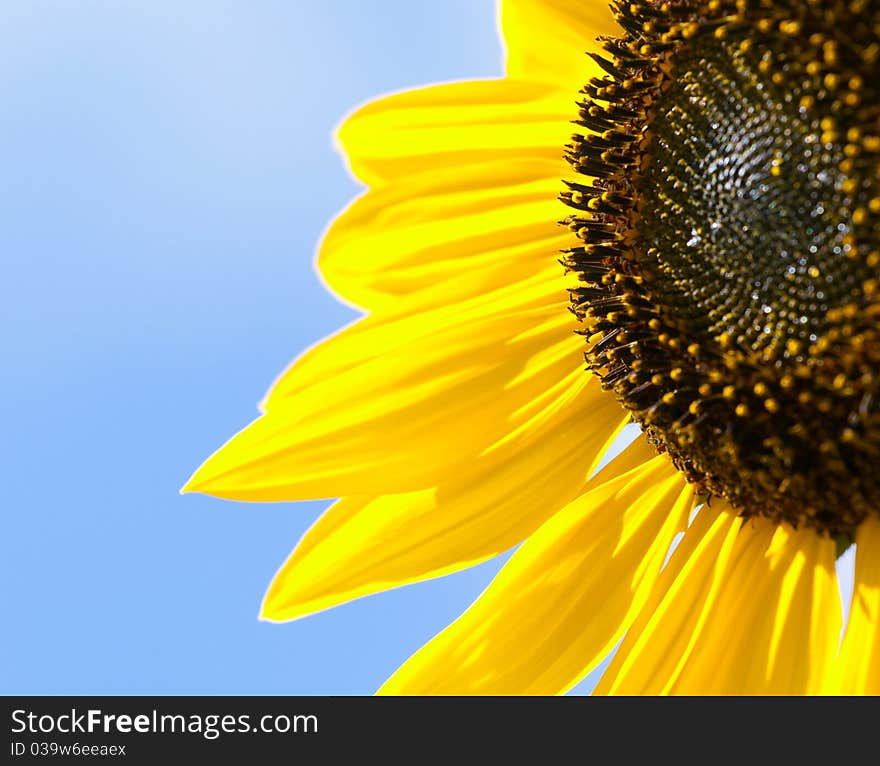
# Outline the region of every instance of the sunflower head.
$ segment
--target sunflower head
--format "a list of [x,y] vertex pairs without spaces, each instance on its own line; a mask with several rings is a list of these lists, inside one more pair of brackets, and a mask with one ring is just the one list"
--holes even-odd
[[[272,385],[261,416],[209,458],[186,486],[230,499],[283,501],[341,496],[309,530],[277,573],[262,604],[263,619],[287,621],[383,590],[445,575],[516,549],[477,602],[402,665],[380,690],[392,694],[542,694],[566,692],[614,651],[595,691],[601,694],[754,694],[877,693],[880,689],[880,406],[878,400],[880,289],[880,124],[880,0],[631,0],[609,9],[598,0],[501,0],[500,20],[508,54],[506,78],[452,83],[390,95],[351,114],[338,135],[353,170],[370,188],[327,229],[317,264],[331,288],[369,313],[306,352]],[[578,174],[564,191],[572,234],[553,225],[574,96],[581,87],[580,125],[565,154]],[[575,281],[571,307],[582,321],[591,375],[584,375],[553,250],[562,247]],[[844,630],[835,561],[839,546],[853,539],[853,595]],[[633,417],[645,431],[596,471]]]
[[588,179],[569,184],[562,198],[578,211],[566,221],[582,242],[566,252],[566,266],[581,276],[572,296],[574,310],[586,325],[588,363],[686,477],[706,493],[723,496],[746,515],[762,515],[846,538],[880,502],[880,248],[880,95],[876,78],[880,8],[868,0],[679,0],[672,2],[641,0],[616,5],[622,36],[603,40],[605,55],[594,57],[606,73],[583,88],[579,123],[590,132],[574,137],[567,151],[573,168]]

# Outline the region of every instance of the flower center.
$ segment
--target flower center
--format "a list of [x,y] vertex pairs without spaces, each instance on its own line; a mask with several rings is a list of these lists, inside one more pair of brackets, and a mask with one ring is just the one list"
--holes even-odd
[[584,87],[579,123],[591,132],[574,138],[566,153],[575,170],[589,178],[570,184],[562,199],[578,211],[566,221],[582,242],[566,252],[565,266],[579,275],[582,284],[571,292],[574,309],[586,326],[588,364],[642,426],[648,436],[702,492],[725,497],[746,516],[761,515],[844,538],[880,506],[880,74],[880,7],[867,0],[676,0],[641,0],[616,7],[624,35],[603,41],[607,56],[593,56],[608,74]]

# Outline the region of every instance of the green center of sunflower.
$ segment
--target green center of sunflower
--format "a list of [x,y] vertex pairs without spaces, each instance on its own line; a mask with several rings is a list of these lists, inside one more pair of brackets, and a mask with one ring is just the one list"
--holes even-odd
[[573,308],[586,325],[588,365],[641,424],[648,436],[702,492],[725,497],[746,516],[761,515],[844,538],[867,516],[880,510],[880,74],[880,4],[866,0],[640,0],[615,6],[624,35],[603,41],[607,56],[593,56],[608,74],[586,85],[578,122],[590,131],[573,139],[566,156],[585,180],[570,184],[562,199],[578,211],[566,221],[582,242],[565,253],[566,267],[578,273],[582,284],[572,291]]

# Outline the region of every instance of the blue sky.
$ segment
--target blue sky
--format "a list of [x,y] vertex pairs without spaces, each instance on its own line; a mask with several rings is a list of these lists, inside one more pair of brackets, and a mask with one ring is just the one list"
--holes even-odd
[[462,611],[488,583],[499,561],[447,578],[373,597],[295,623],[276,625],[256,621],[258,607],[268,580],[325,503],[247,505],[177,492],[199,461],[256,415],[256,403],[290,358],[353,316],[321,289],[311,267],[315,244],[331,216],[359,191],[332,148],[331,130],[351,107],[385,91],[441,80],[502,74],[493,0],[446,0],[442,3],[256,0],[247,3],[191,0],[80,0],[74,3],[29,0],[0,4],[0,167],[1,337],[5,351],[0,400],[5,437],[0,445],[4,493],[2,686],[3,693],[228,694],[370,694],[408,655]]

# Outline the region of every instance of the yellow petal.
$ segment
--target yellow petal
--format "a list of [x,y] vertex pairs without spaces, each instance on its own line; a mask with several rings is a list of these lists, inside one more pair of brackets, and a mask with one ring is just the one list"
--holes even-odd
[[396,318],[368,318],[312,350],[279,381],[266,403],[267,413],[234,437],[202,465],[185,488],[232,499],[283,500],[408,492],[436,485],[462,464],[500,443],[526,437],[556,410],[570,406],[579,396],[588,395],[592,407],[615,405],[581,369],[580,342],[571,332],[573,323],[564,310],[565,300],[544,273],[517,289],[501,290],[493,297]]
[[[273,620],[289,620],[376,592],[456,571],[502,553],[520,542],[581,490],[587,476],[610,444],[583,438],[581,416],[560,412],[540,436],[523,449],[495,452],[464,468],[464,473],[435,489],[401,495],[387,495],[376,498],[345,498],[330,508],[306,534],[274,578],[264,599],[262,617]],[[598,431],[607,430],[609,442],[625,422],[619,411],[609,407],[599,413],[607,422],[591,426]]]
[[[566,341],[575,357],[584,345],[572,336],[578,325],[568,314],[566,297],[560,288],[558,263],[547,263],[535,267],[530,275],[515,283],[496,285],[480,294],[455,302],[440,301],[437,305],[426,306],[420,294],[392,302],[382,310],[355,322],[305,352],[278,378],[260,407],[267,411],[328,378],[342,375],[352,369],[385,361],[404,372],[408,366],[400,361],[411,361],[416,365],[421,357],[433,351],[436,357],[454,360],[457,353],[469,349],[496,356],[502,351],[518,352],[517,337],[532,333],[547,333],[555,337],[544,336],[549,347]],[[500,336],[511,343],[512,348],[504,349]],[[361,398],[362,392],[353,390],[348,397]],[[487,329],[491,338],[480,337]],[[448,350],[441,341],[451,343]]]
[[797,531],[786,525],[778,526],[764,519],[747,522],[740,533],[734,555],[735,564],[725,577],[717,603],[702,630],[690,661],[684,667],[672,691],[682,694],[810,694],[822,691],[822,681],[835,654],[841,627],[840,605],[835,572],[835,547],[833,541],[805,528]]
[[[727,694],[804,694],[819,691],[829,663],[833,659],[840,627],[840,613],[834,569],[834,543],[806,529],[797,531],[760,518],[743,524],[731,546],[731,536],[736,527],[727,511],[715,517],[715,524],[687,561],[670,561],[669,577],[657,584],[661,602],[649,602],[621,648],[621,659],[612,663],[608,681],[602,680],[601,690],[623,693]],[[664,665],[662,672],[652,665]]]
[[545,84],[505,80],[488,80],[451,83],[403,92],[370,102],[350,115],[339,128],[338,141],[350,164],[351,172],[368,186],[379,186],[389,181],[450,168],[504,161],[519,162],[524,156],[558,163],[560,178],[567,170],[561,152],[572,132],[570,121],[576,117],[577,89],[561,97],[560,91],[550,90]]
[[870,518],[861,524],[856,537],[856,553],[853,597],[846,631],[835,670],[832,689],[837,693],[847,695],[880,695],[880,522],[875,518]]
[[357,200],[333,222],[321,245],[318,262],[322,275],[337,293],[353,303],[372,308],[389,303],[392,310],[399,299],[419,292],[423,309],[443,302],[452,303],[520,280],[555,259],[559,250],[570,245],[570,233],[555,222],[565,214],[557,198],[560,188],[558,163],[536,160],[523,160],[441,169],[368,192]]
[[620,36],[621,30],[615,21],[608,2],[591,0],[503,0],[500,5],[502,35],[507,47],[507,71],[511,77],[534,80],[542,80],[556,87],[564,87],[574,93],[587,82],[592,74],[585,51],[599,49],[595,39],[600,35]]
[[676,532],[685,526],[693,501],[692,493],[666,456],[657,456],[643,438],[634,445],[641,465],[599,485],[551,518],[524,543],[480,598],[456,621],[407,661],[380,691],[385,694],[548,694],[564,692],[571,687],[610,651],[647,594]]
[[729,563],[741,522],[733,512],[717,503],[712,507],[703,507],[675,550],[647,600],[596,688],[596,694],[621,694],[628,695],[668,693],[693,649],[698,633],[716,599]]

